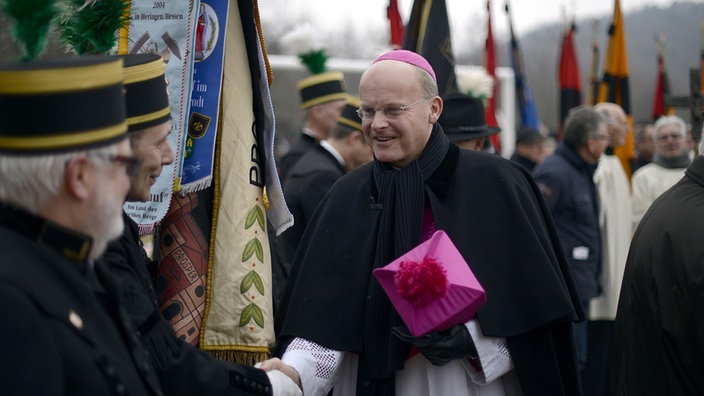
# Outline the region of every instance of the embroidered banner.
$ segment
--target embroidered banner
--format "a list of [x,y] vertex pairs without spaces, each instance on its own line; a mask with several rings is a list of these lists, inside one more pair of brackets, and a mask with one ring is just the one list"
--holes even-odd
[[293,221],[284,201],[273,158],[274,118],[269,88],[270,74],[259,31],[256,4],[250,1],[241,1],[229,8],[224,70],[222,103],[223,111],[217,133],[212,187],[194,193],[173,197],[171,208],[161,227],[159,276],[157,282],[161,309],[179,336],[222,359],[250,365],[267,357],[273,339],[270,253],[266,231],[267,215],[281,233]]
[[262,94],[259,90],[259,76],[258,35],[255,23],[256,18],[251,2],[239,1],[237,7],[230,7],[225,44],[221,130],[218,149],[215,186],[216,197],[214,206],[215,234],[211,242],[213,258],[209,271],[205,313],[201,333],[200,347],[219,358],[250,365],[269,356],[269,347],[274,343],[271,260],[266,225],[264,194],[265,163],[263,155],[262,136],[264,129]]
[[216,133],[218,129],[218,115],[220,103],[225,32],[227,24],[228,0],[211,0],[200,3],[194,42],[194,65],[192,90],[184,153],[184,160],[181,178],[181,189],[185,192],[196,192],[211,185]]
[[155,53],[161,55],[165,63],[165,73],[167,80],[172,119],[172,132],[169,136],[169,141],[175,152],[175,161],[173,165],[163,167],[161,175],[151,189],[151,199],[145,203],[126,202],[124,208],[125,212],[138,224],[141,234],[151,233],[155,225],[160,222],[167,212],[173,190],[180,190],[181,159],[183,155],[183,140],[185,136],[185,128],[190,102],[194,54],[192,50],[193,44],[194,26],[198,1],[180,0],[159,1],[149,0],[132,0],[130,8],[130,22],[127,32],[122,31],[119,46],[119,53]]

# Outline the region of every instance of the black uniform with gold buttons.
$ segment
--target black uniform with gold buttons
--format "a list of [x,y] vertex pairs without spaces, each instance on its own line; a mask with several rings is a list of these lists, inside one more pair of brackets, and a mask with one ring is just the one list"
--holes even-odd
[[113,277],[119,279],[120,287],[119,295],[122,305],[139,331],[140,336],[150,354],[160,380],[165,395],[252,395],[263,396],[272,394],[272,387],[267,375],[261,370],[252,367],[221,361],[181,340],[177,337],[169,324],[161,315],[158,307],[156,294],[148,270],[149,260],[140,244],[137,224],[124,213],[125,228],[121,237],[109,245],[106,252],[96,263],[96,271],[100,279]]
[[0,207],[0,248],[3,252],[3,259],[0,263],[0,353],[0,384],[4,395],[161,395],[160,385],[145,351],[128,319],[109,290],[115,286],[99,282],[86,258],[90,243],[90,239],[32,215],[20,209],[2,203]]

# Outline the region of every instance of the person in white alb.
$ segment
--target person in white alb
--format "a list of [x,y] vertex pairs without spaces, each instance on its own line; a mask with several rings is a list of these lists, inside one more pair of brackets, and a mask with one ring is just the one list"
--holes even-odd
[[655,150],[652,162],[638,169],[632,177],[633,203],[633,223],[635,228],[648,208],[657,197],[672,186],[684,176],[684,171],[691,162],[687,140],[687,129],[683,120],[675,115],[660,117],[654,125],[655,130],[654,134]]

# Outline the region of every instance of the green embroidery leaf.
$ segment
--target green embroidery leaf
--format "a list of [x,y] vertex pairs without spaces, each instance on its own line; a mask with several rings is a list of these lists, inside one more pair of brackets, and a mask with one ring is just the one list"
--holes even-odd
[[264,318],[262,310],[255,303],[251,303],[243,309],[240,319],[240,327],[246,326],[252,319],[259,327],[264,328]]
[[240,293],[244,294],[245,293],[250,289],[253,283],[253,275],[256,271],[250,271],[243,279],[240,286]]
[[240,292],[244,294],[254,285],[257,290],[260,294],[264,295],[264,286],[263,281],[260,275],[256,271],[252,270],[243,278],[240,288]]
[[245,222],[245,229],[249,229],[256,221],[259,225],[262,230],[264,230],[264,214],[261,208],[256,204],[247,214]]
[[255,253],[257,258],[260,262],[263,262],[263,248],[261,242],[256,238],[251,239],[246,245],[242,254],[242,261],[244,262],[250,259]]
[[263,281],[261,277],[257,272],[253,271],[252,272],[252,276],[255,288],[256,288],[258,292],[262,295],[264,295],[264,285]]

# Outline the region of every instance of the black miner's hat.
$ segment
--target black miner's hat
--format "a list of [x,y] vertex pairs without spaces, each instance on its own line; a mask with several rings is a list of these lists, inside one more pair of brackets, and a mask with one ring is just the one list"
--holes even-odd
[[104,56],[74,56],[63,58],[30,62],[0,64],[0,152],[12,154],[42,154],[100,147],[115,143],[126,137],[127,127],[123,87],[123,63],[121,59]]
[[128,128],[130,132],[142,130],[169,121],[171,117],[166,79],[164,73],[165,66],[161,56],[154,54],[130,54],[118,56],[124,60],[124,73],[125,97]]

